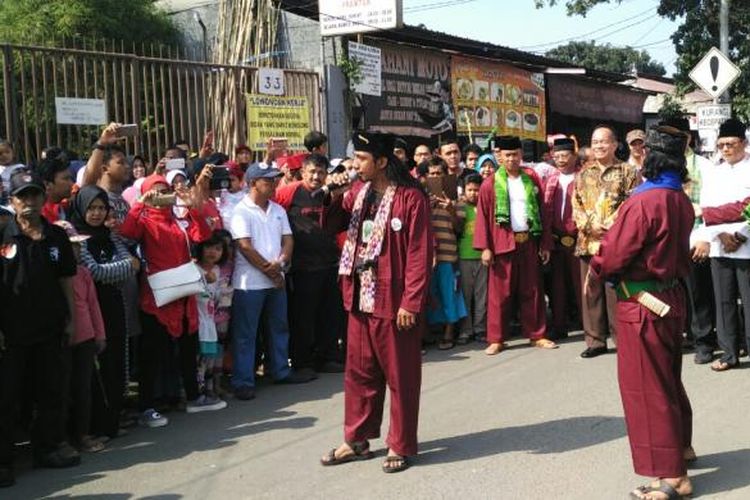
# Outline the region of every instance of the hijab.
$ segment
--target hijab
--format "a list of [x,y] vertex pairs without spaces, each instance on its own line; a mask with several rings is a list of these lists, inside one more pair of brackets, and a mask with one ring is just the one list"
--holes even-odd
[[98,186],[89,184],[82,187],[73,199],[71,209],[71,223],[80,234],[92,236],[86,243],[87,248],[96,261],[100,263],[111,260],[115,252],[114,243],[112,242],[110,230],[105,223],[97,227],[88,224],[85,217],[90,205],[97,199],[101,200],[107,209],[107,216],[109,216],[111,209],[107,192]]

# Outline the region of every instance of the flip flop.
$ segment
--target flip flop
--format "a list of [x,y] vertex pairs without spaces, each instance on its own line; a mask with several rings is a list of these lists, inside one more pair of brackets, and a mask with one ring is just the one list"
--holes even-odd
[[[395,473],[403,471],[409,468],[410,464],[408,458],[408,457],[395,455],[397,456],[386,456],[385,460],[382,466],[383,472],[388,473]],[[394,464],[396,463],[400,463],[400,465],[391,466],[388,464]]]
[[454,348],[455,344],[453,340],[449,340],[443,339],[438,344],[438,350],[449,350]]
[[711,369],[716,372],[721,372],[726,371],[734,367],[736,365],[734,364],[730,364],[723,361],[716,361],[711,365]]
[[660,492],[667,495],[667,500],[678,500],[686,498],[690,498],[693,494],[683,495],[679,494],[673,486],[664,481],[659,481],[659,487],[653,487],[649,485],[641,486],[637,488],[630,493],[631,498],[638,500],[647,500],[650,493]]
[[331,449],[326,456],[320,459],[321,466],[334,466],[356,461],[368,460],[374,457],[374,453],[369,450],[369,443],[365,443],[364,445],[353,444],[349,446],[352,448],[353,453],[338,457],[335,456],[336,448]]

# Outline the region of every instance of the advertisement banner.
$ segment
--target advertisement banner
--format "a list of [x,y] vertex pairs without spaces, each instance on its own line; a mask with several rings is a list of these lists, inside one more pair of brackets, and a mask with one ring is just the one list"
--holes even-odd
[[248,139],[248,144],[254,151],[265,151],[268,138],[287,138],[289,149],[293,151],[305,151],[304,136],[310,131],[310,123],[308,99],[304,97],[282,97],[253,94],[246,94],[246,108]]
[[370,43],[381,48],[381,65],[382,84],[380,96],[363,96],[362,102],[364,109],[364,124],[359,124],[367,129],[388,132],[403,136],[417,136],[426,138],[454,130],[455,119],[451,102],[450,83],[450,58],[442,53],[403,46],[378,43]]
[[483,60],[454,56],[451,58],[452,96],[456,112],[457,132],[461,135],[484,138],[490,131],[497,135],[516,135],[523,139],[532,139],[538,141],[546,141],[546,120],[544,75],[523,70],[510,65]]

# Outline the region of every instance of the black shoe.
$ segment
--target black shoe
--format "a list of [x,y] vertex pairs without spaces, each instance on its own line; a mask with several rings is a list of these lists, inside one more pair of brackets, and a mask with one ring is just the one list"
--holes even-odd
[[253,387],[241,387],[234,390],[234,397],[239,400],[247,401],[255,398],[255,392]]
[[0,488],[5,488],[13,486],[15,483],[15,477],[12,468],[8,467],[0,467]]
[[345,369],[344,365],[337,361],[328,361],[323,363],[318,367],[317,372],[322,373],[343,373]]
[[581,353],[580,357],[587,359],[596,357],[608,353],[608,347],[599,347],[595,348],[589,347]]
[[694,358],[694,363],[701,365],[711,363],[714,359],[714,355],[712,351],[696,351]]
[[283,379],[277,380],[273,383],[278,384],[300,384],[309,382],[317,378],[317,375],[310,369],[303,369],[298,371],[293,371]]
[[63,453],[61,450],[56,450],[46,454],[35,456],[33,462],[34,467],[45,468],[52,468],[57,469],[73,467],[79,465],[81,461],[80,455],[76,454],[77,455]]

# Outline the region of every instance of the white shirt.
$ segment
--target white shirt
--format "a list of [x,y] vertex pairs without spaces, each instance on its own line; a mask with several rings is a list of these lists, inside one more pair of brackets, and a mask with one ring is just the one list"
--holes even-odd
[[[743,160],[732,165],[726,162],[708,166],[701,167],[701,182],[700,203],[701,207],[715,207],[742,200],[750,196],[750,156],[746,156]],[[708,241],[710,245],[709,257],[722,257],[738,259],[750,259],[750,242],[741,245],[737,251],[732,253],[725,253],[717,235],[724,232],[732,234],[739,232],[750,240],[750,228],[745,221],[733,223],[721,224],[710,226],[702,226],[694,230],[691,236],[691,245],[698,241]]]
[[514,232],[524,232],[529,230],[526,203],[526,193],[521,176],[513,177],[508,176],[508,190],[510,202],[510,211],[511,227]]
[[231,193],[227,190],[222,190],[218,204],[218,208],[223,224],[224,228],[231,228],[231,222],[235,207],[236,207],[247,193],[247,189],[243,189],[235,193]]
[[560,215],[562,219],[564,216],[566,203],[567,193],[568,186],[575,180],[575,172],[568,174],[559,174],[559,185],[562,190],[562,196],[561,213]]
[[[230,226],[234,240],[249,238],[255,250],[265,259],[269,261],[277,261],[282,249],[282,237],[292,233],[285,210],[275,202],[269,200],[267,209],[264,210],[253,202],[248,195],[243,198],[235,207]],[[243,290],[261,290],[274,288],[273,282],[260,270],[247,261],[238,248],[236,252],[232,285],[234,289]]]

